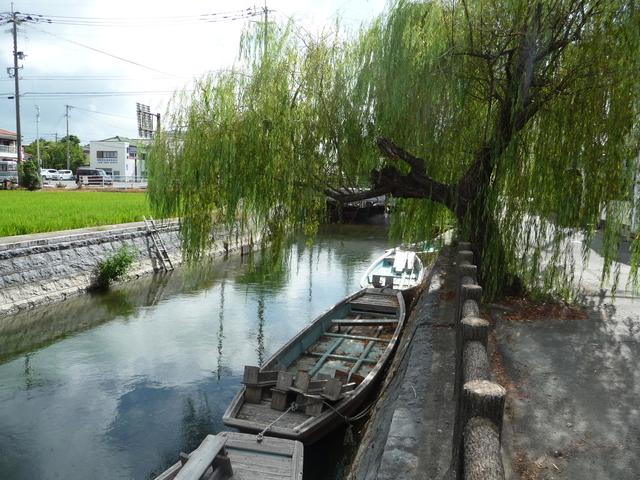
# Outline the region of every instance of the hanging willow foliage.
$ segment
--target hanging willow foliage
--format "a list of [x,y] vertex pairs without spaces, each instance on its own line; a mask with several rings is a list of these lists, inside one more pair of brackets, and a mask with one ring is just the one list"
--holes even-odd
[[[149,197],[160,215],[181,217],[186,259],[196,262],[210,244],[212,225],[254,230],[277,248],[302,231],[312,238],[323,218],[327,196],[345,202],[386,194],[397,203],[392,236],[407,241],[423,240],[450,226],[457,226],[474,246],[488,296],[517,279],[533,291],[570,293],[575,263],[570,236],[582,234],[585,257],[603,208],[609,212],[603,236],[605,263],[602,280],[616,279],[615,262],[624,215],[616,215],[612,208],[633,200],[631,186],[638,168],[640,14],[634,1],[561,0],[534,3],[529,0],[425,1],[398,0],[385,14],[350,37],[336,28],[315,37],[298,30],[294,24],[252,23],[243,37],[236,68],[201,79],[190,94],[182,91],[171,105],[149,161]],[[633,272],[640,259],[640,241],[633,242]]]

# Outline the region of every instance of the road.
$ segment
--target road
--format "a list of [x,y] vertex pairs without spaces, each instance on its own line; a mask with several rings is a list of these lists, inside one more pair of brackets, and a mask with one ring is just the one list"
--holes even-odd
[[[114,182],[113,186],[105,187],[106,188],[116,188],[120,189],[139,188],[147,189],[147,182],[146,181],[142,182]],[[56,188],[58,184],[63,184],[66,189],[73,189],[77,188],[75,181],[71,180],[51,180],[49,181],[43,180],[43,187],[48,188],[46,187]]]

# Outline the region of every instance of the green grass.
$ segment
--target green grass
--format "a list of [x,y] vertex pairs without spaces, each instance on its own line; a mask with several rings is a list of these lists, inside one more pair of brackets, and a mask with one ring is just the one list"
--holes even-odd
[[142,221],[142,215],[150,216],[151,210],[145,193],[139,193],[82,191],[69,191],[63,190],[47,191],[0,190],[0,237],[56,231]]

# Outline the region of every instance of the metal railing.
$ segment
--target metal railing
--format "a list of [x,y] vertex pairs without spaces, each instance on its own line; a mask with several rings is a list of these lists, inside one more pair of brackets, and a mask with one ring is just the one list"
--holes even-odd
[[121,175],[111,175],[114,182],[138,183],[147,183],[147,177],[145,176],[122,175]]
[[7,153],[16,153],[17,155],[17,150],[16,146],[14,146],[0,145],[0,152]]

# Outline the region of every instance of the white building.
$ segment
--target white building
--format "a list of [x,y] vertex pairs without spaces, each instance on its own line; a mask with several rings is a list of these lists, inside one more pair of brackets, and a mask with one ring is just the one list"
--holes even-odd
[[15,133],[0,129],[0,160],[7,161],[18,161],[17,138],[17,134]]
[[97,168],[104,170],[108,174],[113,176],[115,181],[138,181],[143,177],[147,177],[145,157],[147,143],[143,140],[135,140],[124,137],[118,136],[103,140],[90,142],[90,167]]

